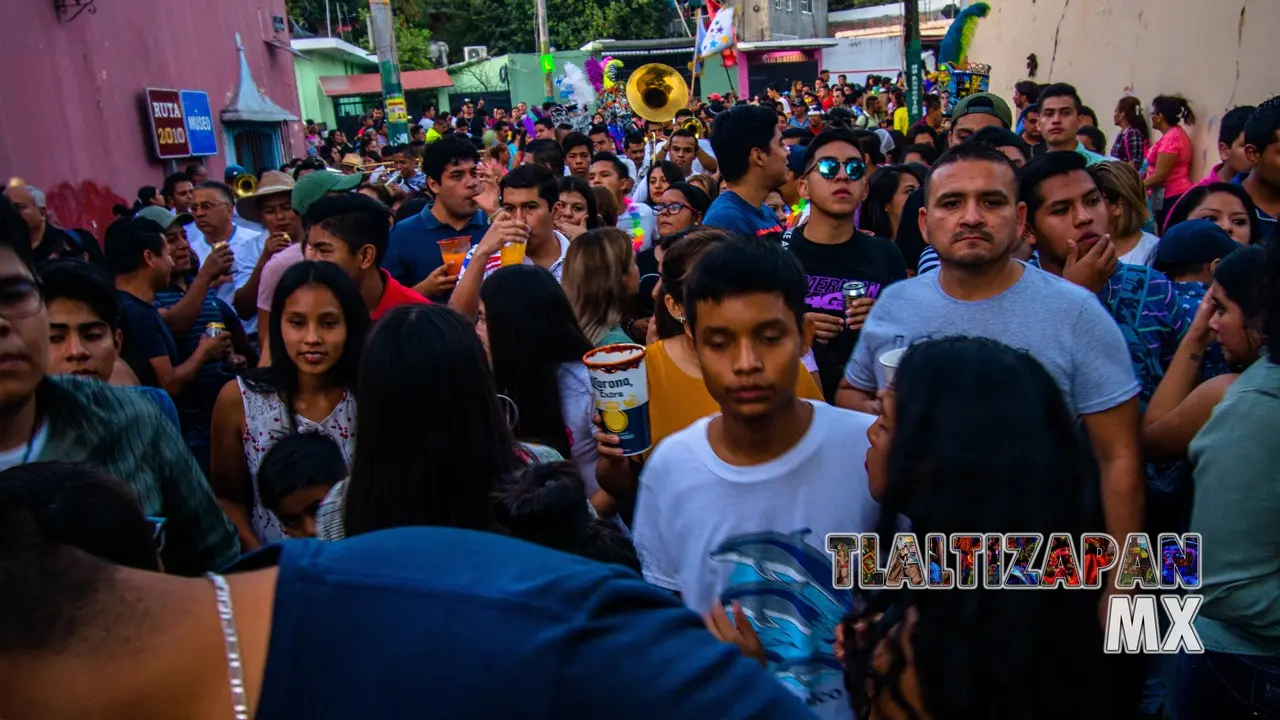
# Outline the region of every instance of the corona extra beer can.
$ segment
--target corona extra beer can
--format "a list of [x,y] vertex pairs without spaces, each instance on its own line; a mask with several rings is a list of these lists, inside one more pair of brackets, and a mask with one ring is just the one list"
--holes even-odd
[[207,337],[216,338],[228,332],[224,323],[218,322],[212,322],[207,324],[204,331],[204,335]]
[[596,405],[604,430],[619,437],[624,456],[638,455],[651,449],[651,437],[648,410],[648,394],[644,346],[627,343],[604,345],[585,354],[582,359],[588,369]]

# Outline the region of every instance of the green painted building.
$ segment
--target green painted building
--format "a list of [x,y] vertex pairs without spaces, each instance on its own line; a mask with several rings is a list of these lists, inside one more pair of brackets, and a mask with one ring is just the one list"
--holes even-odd
[[316,38],[300,38],[291,40],[291,47],[305,58],[295,58],[294,67],[301,116],[331,128],[337,127],[334,98],[326,95],[321,83],[321,78],[358,75],[377,72],[378,68],[376,56],[356,46],[337,38],[320,37]]

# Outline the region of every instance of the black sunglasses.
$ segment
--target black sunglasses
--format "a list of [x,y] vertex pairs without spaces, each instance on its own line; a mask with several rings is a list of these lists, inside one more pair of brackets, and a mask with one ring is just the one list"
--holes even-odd
[[864,177],[866,172],[866,163],[860,159],[851,159],[841,163],[833,158],[821,158],[810,171],[815,169],[824,178],[830,180],[836,179],[842,166],[849,179],[856,182]]

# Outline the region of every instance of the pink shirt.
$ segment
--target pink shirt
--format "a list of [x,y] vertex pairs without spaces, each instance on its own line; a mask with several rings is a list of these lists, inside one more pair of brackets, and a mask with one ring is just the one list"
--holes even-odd
[[260,311],[270,312],[272,298],[276,287],[285,271],[293,265],[304,260],[302,244],[298,242],[291,245],[270,258],[263,268],[261,273],[257,299],[257,306]]
[[1153,172],[1156,165],[1157,155],[1163,153],[1175,155],[1176,159],[1174,166],[1164,183],[1166,197],[1180,196],[1194,186],[1190,178],[1190,169],[1192,157],[1192,144],[1185,130],[1179,125],[1168,130],[1148,151],[1146,159],[1149,167],[1148,173]]

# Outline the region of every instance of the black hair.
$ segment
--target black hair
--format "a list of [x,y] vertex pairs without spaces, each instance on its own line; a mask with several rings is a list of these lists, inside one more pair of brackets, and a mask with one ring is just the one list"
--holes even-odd
[[[361,365],[356,393],[358,408],[356,433],[361,439],[355,453],[347,494],[344,523],[347,537],[388,528],[419,525],[451,527],[484,531],[493,529],[491,494],[501,479],[521,468],[523,464],[496,391],[488,360],[471,321],[443,305],[414,304],[395,307],[382,317],[369,337]],[[405,418],[434,414],[449,417],[427,433]]]
[[616,173],[621,179],[632,179],[626,164],[621,161],[615,154],[608,152],[596,152],[591,159],[592,164],[599,162],[605,162],[609,163],[613,166]]
[[480,157],[475,145],[466,138],[460,137],[443,137],[429,144],[426,148],[422,162],[423,172],[428,178],[440,183],[444,173],[450,166],[469,161],[476,164],[480,163]]
[[822,131],[810,141],[806,147],[803,159],[803,165],[807,169],[814,163],[821,148],[831,143],[843,142],[851,145],[857,150],[859,155],[866,159],[855,131],[842,127],[831,127]]
[[1034,81],[1030,80],[1024,80],[1016,83],[1014,87],[1018,93],[1027,98],[1029,103],[1036,103],[1040,97],[1041,91],[1040,85]]
[[307,487],[318,486],[331,487],[347,476],[346,462],[338,445],[332,438],[321,432],[300,432],[279,439],[263,456],[256,476],[260,499],[264,508],[277,514],[279,505],[288,495]]
[[939,154],[937,150],[933,145],[920,143],[906,146],[901,156],[905,159],[907,155],[915,154],[919,155],[924,162],[930,167],[937,161]]
[[711,247],[694,265],[684,289],[683,302],[689,327],[696,329],[697,304],[703,301],[720,302],[729,297],[755,293],[778,294],[794,314],[797,328],[803,331],[805,314],[808,309],[805,300],[808,290],[807,276],[793,253],[785,249],[779,243],[757,238],[737,237]]
[[1280,337],[1280,252],[1273,241],[1267,248],[1266,256],[1267,262],[1264,303],[1265,303],[1265,318],[1262,329],[1262,334],[1269,342],[1271,349],[1269,355],[1270,362],[1280,365],[1280,343],[1274,340]]
[[1170,212],[1166,220],[1165,230],[1187,220],[1189,216],[1210,194],[1224,193],[1236,197],[1242,204],[1250,220],[1250,244],[1258,244],[1263,241],[1265,232],[1257,213],[1257,208],[1252,198],[1240,185],[1233,183],[1214,182],[1208,185],[1195,186],[1182,195]]
[[162,186],[161,193],[165,198],[173,199],[176,193],[176,188],[179,183],[184,182],[191,183],[190,178],[184,173],[173,173],[166,176]]
[[1150,141],[1150,128],[1147,120],[1143,113],[1141,100],[1134,96],[1125,96],[1118,101],[1117,107],[1131,128],[1137,129],[1145,141]]
[[32,270],[32,247],[30,241],[30,230],[26,223],[6,195],[0,192],[0,246],[7,247],[19,258],[28,270]]
[[589,230],[602,226],[602,221],[599,216],[595,195],[590,186],[585,180],[575,176],[562,176],[557,180],[559,195],[566,193],[574,193],[580,195],[584,200],[587,210],[586,228]]
[[759,106],[735,106],[716,116],[712,126],[711,141],[713,150],[718,162],[721,176],[728,182],[736,182],[746,175],[750,167],[751,152],[756,149],[766,154],[771,153],[773,139],[777,132],[777,121],[775,113]]
[[[684,170],[678,165],[670,161],[661,161],[648,168],[645,180],[649,178],[655,170],[661,172],[669,185],[684,182],[686,178]],[[651,205],[657,202],[659,199],[652,196],[652,186],[651,184],[646,188],[649,195],[647,199]]]
[[299,178],[302,173],[308,171],[325,171],[329,167],[318,157],[313,157],[299,161],[293,169],[291,174],[295,181]]
[[[0,515],[7,527],[12,521],[20,525],[10,528],[11,536],[0,541],[0,554],[8,555],[3,546],[15,535],[38,532],[44,544],[71,547],[114,565],[156,572],[160,570],[155,524],[147,519],[134,495],[124,483],[85,463],[41,462],[17,466],[0,473]],[[6,616],[20,606],[1,601]],[[0,648],[8,644],[0,638]],[[0,570],[0,577],[8,574]]]
[[141,186],[138,191],[136,199],[132,207],[133,211],[136,212],[141,209],[150,205],[152,200],[157,196],[158,192],[154,186]]
[[1097,153],[1107,153],[1107,137],[1097,126],[1081,125],[1077,130],[1077,136],[1085,136],[1089,138],[1097,149]]
[[566,156],[570,151],[579,147],[585,147],[589,153],[593,152],[593,144],[588,136],[580,132],[574,131],[565,136],[561,144],[563,152]]
[[1190,124],[1195,124],[1196,118],[1187,100],[1181,96],[1171,95],[1162,95],[1154,98],[1152,104],[1153,111],[1162,115],[1170,126],[1176,126],[1183,122]]
[[948,149],[941,155],[931,168],[923,189],[923,197],[924,203],[927,207],[933,177],[942,168],[954,163],[978,161],[992,163],[1009,169],[1013,186],[1011,195],[1017,197],[1016,169],[1010,160],[999,150],[987,144],[966,142]]
[[706,193],[700,188],[694,185],[684,182],[676,182],[669,185],[668,190],[675,190],[684,195],[690,207],[699,215],[704,215],[709,208],[711,201]]
[[694,140],[695,150],[696,151],[698,144],[697,140],[698,140],[697,134],[686,128],[680,127],[671,133],[671,138],[667,141],[671,144],[676,137],[690,138]]
[[562,122],[557,125],[555,129],[558,131],[569,132],[573,130],[573,125],[566,122]]
[[1034,159],[1017,172],[1019,189],[1018,199],[1027,205],[1027,224],[1034,227],[1035,214],[1044,202],[1044,197],[1040,190],[1043,183],[1050,179],[1078,171],[1087,173],[1087,161],[1083,156],[1073,151],[1051,151]]
[[1238,106],[1228,111],[1223,115],[1218,136],[1218,143],[1230,146],[1244,134],[1246,124],[1249,118],[1257,108],[1254,106]]
[[525,154],[535,163],[548,167],[554,175],[563,176],[565,166],[564,161],[564,153],[557,141],[547,138],[530,140],[525,146]]
[[1083,104],[1075,87],[1066,83],[1054,83],[1042,87],[1037,101],[1038,105],[1042,106],[1046,100],[1056,97],[1067,97],[1072,99],[1074,107],[1077,113],[1081,111]]
[[1262,323],[1266,319],[1267,301],[1266,295],[1267,251],[1263,246],[1254,245],[1239,248],[1223,257],[1213,273],[1214,282],[1222,288],[1231,301],[1239,305],[1246,320],[1250,325],[1259,329]]
[[78,259],[66,258],[54,258],[40,263],[36,270],[41,282],[41,294],[46,305],[55,300],[63,299],[84,303],[113,333],[121,328],[121,305],[113,280],[100,268]]
[[536,188],[541,199],[546,202],[548,209],[554,208],[559,196],[559,188],[556,176],[546,167],[538,164],[527,164],[516,167],[500,180],[500,191],[504,193],[508,189],[523,189]]
[[350,254],[354,254],[367,244],[375,248],[375,265],[380,267],[388,246],[392,216],[388,206],[357,192],[323,196],[307,208],[303,221],[308,228],[319,228],[347,244]]
[[880,165],[885,163],[886,159],[880,149],[881,145],[880,137],[873,131],[862,129],[854,129],[853,134],[856,139],[856,144],[868,165]]
[[410,133],[411,137],[413,137],[426,132],[424,128],[417,124],[410,124]]
[[931,126],[924,122],[919,122],[910,127],[906,136],[908,140],[913,140],[921,133],[929,135],[931,143],[935,143],[938,137],[938,133]]
[[225,201],[233,205],[236,203],[236,196],[233,190],[227,184],[213,180],[202,183],[194,189],[208,189],[213,190],[222,196]]
[[163,234],[163,228],[153,221],[141,218],[121,218],[110,224],[106,231],[104,241],[104,251],[108,265],[115,276],[137,271],[145,265],[144,253],[149,251],[156,256],[162,255],[167,242]]
[[430,205],[430,201],[425,197],[415,193],[400,206],[394,213],[394,219],[397,224],[402,221],[418,215]]
[[588,137],[603,134],[607,136],[610,135],[608,126],[601,124],[596,124],[591,126],[587,134]]
[[194,178],[201,170],[205,169],[203,163],[196,162],[187,165],[184,172],[188,179],[194,180]]
[[[1097,496],[1098,470],[1057,383],[1033,356],[985,338],[951,337],[917,343],[905,354],[895,378],[896,418],[887,460],[887,486],[880,500],[878,530],[884,544],[898,532],[905,517],[919,538],[931,533],[1067,533],[1073,538],[1104,529]],[[1057,692],[1060,687],[1097,686],[1109,698],[1111,675],[1099,671],[1105,660],[1097,614],[1098,592],[1064,589],[1024,592],[985,588],[980,579],[976,589],[915,591],[909,588],[873,592],[861,613],[844,618],[845,682],[856,715],[866,713],[882,693],[905,707],[901,677],[907,665],[905,645],[892,631],[911,607],[918,616],[911,641],[921,696],[921,709],[935,717],[1097,717],[1097,696]],[[1051,660],[1066,669],[1067,676],[1039,674],[1008,686],[1001,693],[971,692],[983,683],[983,667],[966,659],[1015,656],[1027,667]],[[854,632],[853,622],[883,612],[888,622],[872,622],[866,633]],[[887,645],[888,671],[878,672],[873,657]],[[1053,695],[1054,711],[1046,713],[1041,700]],[[1026,488],[1028,477],[1042,478],[1033,491]],[[1025,629],[1017,634],[999,631],[1014,626]]]
[[1254,147],[1260,155],[1273,143],[1277,142],[1280,134],[1280,96],[1274,96],[1259,105],[1248,119],[1245,126],[1245,143]]
[[970,135],[965,142],[970,143],[984,144],[997,149],[1004,147],[1011,146],[1015,148],[1023,155],[1024,161],[1030,161],[1032,157],[1031,148],[1018,134],[1006,128],[998,126],[987,126]]
[[513,537],[553,549],[606,563],[621,565],[639,573],[642,568],[634,546],[616,525],[592,517],[589,505],[585,500],[585,487],[577,467],[570,461],[534,465],[504,480],[494,493],[496,519]]
[[1082,117],[1087,117],[1091,118],[1095,127],[1098,125],[1098,119],[1095,111],[1090,106],[1081,106],[1078,114]]
[[636,144],[644,144],[646,140],[645,136],[641,133],[636,131],[632,131],[627,133],[624,139],[624,149],[628,146]]
[[[302,261],[288,268],[281,277],[272,296],[268,329],[271,365],[247,371],[243,378],[248,387],[259,394],[276,395],[287,408],[293,409],[298,386],[299,369],[285,345],[282,332],[286,302],[298,289],[309,285],[324,286],[333,294],[342,310],[346,329],[346,338],[341,355],[328,372],[333,385],[350,389],[354,387],[365,338],[370,324],[369,311],[354,281],[337,265],[325,262]],[[294,412],[287,412],[288,431],[293,433]]]
[[485,281],[480,290],[488,329],[488,345],[497,389],[516,403],[519,417],[515,432],[519,439],[555,448],[564,457],[571,457],[557,379],[562,364],[578,362],[593,347],[580,327],[570,302],[558,282],[547,270],[534,266],[518,265],[501,268]]
[[[876,236],[892,240],[894,236],[892,220],[888,209],[897,193],[903,175],[911,175],[922,187],[928,174],[928,168],[913,163],[902,165],[887,165],[878,167],[869,180],[867,196],[861,206],[862,210],[859,217],[859,228],[872,232]],[[913,218],[904,218],[907,222],[911,222]]]

